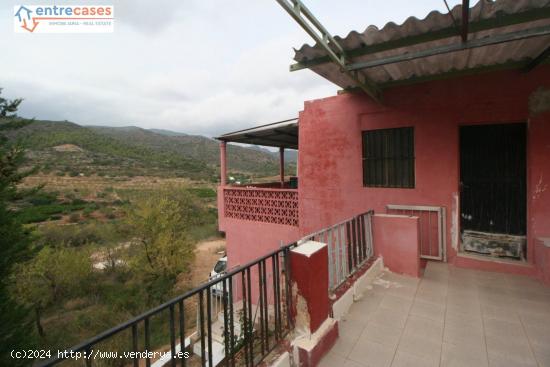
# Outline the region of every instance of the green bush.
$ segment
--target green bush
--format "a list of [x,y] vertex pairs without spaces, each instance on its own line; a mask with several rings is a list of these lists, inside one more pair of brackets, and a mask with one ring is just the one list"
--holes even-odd
[[39,191],[32,196],[27,200],[30,203],[34,205],[44,205],[51,204],[57,201],[57,193],[51,193],[43,191]]
[[69,222],[72,223],[78,223],[80,220],[80,214],[78,213],[71,213],[69,217]]
[[38,206],[34,206],[22,209],[16,215],[17,219],[22,223],[35,223],[45,221],[49,219],[53,215],[62,213],[65,209],[64,205],[56,204],[52,204],[50,205]]
[[100,208],[100,212],[107,218],[109,219],[113,219],[117,217],[116,216],[113,209],[110,207],[105,206]]
[[189,192],[196,196],[200,198],[214,198],[217,196],[216,191],[210,188],[203,187],[201,188],[192,188],[188,189]]
[[88,205],[84,208],[83,212],[83,216],[87,218],[91,217],[91,214],[98,208],[97,204],[93,203],[92,205]]
[[53,245],[64,244],[75,247],[81,246],[88,243],[95,243],[102,244],[113,241],[118,239],[116,228],[109,224],[101,223],[90,223],[72,226],[46,225],[41,227],[38,231],[38,244],[43,245]]

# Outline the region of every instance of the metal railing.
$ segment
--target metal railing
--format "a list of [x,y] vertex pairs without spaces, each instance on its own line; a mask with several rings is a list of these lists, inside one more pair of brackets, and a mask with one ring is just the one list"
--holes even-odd
[[372,221],[372,216],[374,212],[369,211],[309,235],[301,239],[298,244],[311,240],[326,243],[328,248],[329,290],[333,291],[344,282],[350,276],[368,260],[373,256]]
[[[295,244],[291,244],[270,253],[245,265],[236,268],[147,312],[60,353],[52,359],[42,362],[37,366],[72,365],[101,366],[105,365],[120,366],[152,366],[164,365],[163,360],[169,366],[214,366],[221,364],[228,366],[253,366],[261,362],[275,347],[280,340],[292,329],[290,273],[289,252]],[[157,360],[163,350],[165,354],[161,361]],[[195,324],[192,316],[197,315]]]
[[386,209],[387,213],[404,215],[417,216],[419,219],[420,241],[420,257],[424,259],[439,260],[446,261],[446,212],[444,207],[436,206],[406,205],[387,204]]

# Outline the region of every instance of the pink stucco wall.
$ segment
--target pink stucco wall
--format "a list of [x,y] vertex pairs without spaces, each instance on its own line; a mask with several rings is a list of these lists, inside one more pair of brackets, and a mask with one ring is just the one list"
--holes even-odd
[[284,245],[294,242],[299,239],[299,234],[298,227],[292,226],[258,222],[236,219],[226,218],[225,222],[228,264],[230,268],[248,263],[253,260],[261,257],[269,252],[277,249]]
[[[306,102],[299,120],[299,227],[225,218],[221,190],[218,197],[220,229],[226,232],[228,254],[230,266],[241,265],[285,244],[293,242],[306,235],[371,209],[384,214],[386,204],[397,204],[443,206],[447,211],[447,261],[460,266],[530,275],[540,274],[543,261],[536,261],[535,244],[539,238],[550,237],[550,121],[550,112],[534,113],[529,111],[529,100],[540,87],[550,88],[550,66],[542,66],[526,74],[515,71],[504,71],[400,87],[385,91],[383,105],[378,105],[363,94],[343,94],[323,99]],[[459,237],[459,126],[463,125],[523,122],[528,122],[527,180],[528,188],[527,214],[528,264],[520,266],[503,262],[494,262],[457,256]],[[415,168],[416,184],[414,189],[368,188],[362,186],[361,131],[371,129],[400,127],[415,126]]]
[[373,238],[375,255],[383,257],[384,266],[389,268],[393,272],[407,275],[415,277],[420,277],[421,273],[420,250],[420,240],[419,221],[418,217],[395,215],[378,214],[373,216]]
[[[299,192],[300,232],[309,233],[370,209],[384,214],[386,204],[431,205],[447,208],[447,256],[449,261],[459,265],[483,269],[488,266],[495,270],[533,275],[537,272],[534,266],[517,266],[462,258],[457,261],[459,197],[459,125],[528,122],[528,262],[534,265],[534,241],[540,236],[550,236],[550,189],[541,189],[550,186],[549,144],[550,130],[550,114],[533,115],[529,113],[528,99],[538,87],[550,85],[550,67],[544,65],[527,74],[514,71],[505,71],[394,88],[385,92],[383,105],[379,105],[362,94],[345,94],[305,103],[299,122]],[[361,130],[415,126],[416,184],[415,189],[366,188],[362,186]]]

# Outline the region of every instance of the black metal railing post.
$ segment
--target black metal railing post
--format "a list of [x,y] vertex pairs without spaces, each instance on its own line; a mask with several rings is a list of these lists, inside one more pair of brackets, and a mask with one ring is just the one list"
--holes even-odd
[[[219,356],[214,355],[213,323],[223,314],[223,332],[226,366],[234,366],[243,363],[247,366],[253,366],[261,362],[283,336],[293,327],[290,258],[290,248],[297,245],[294,243],[271,252],[262,257],[242,266],[239,266],[223,275],[212,280],[140,315],[67,350],[67,351],[87,353],[83,363],[87,366],[92,366],[93,361],[92,354],[97,350],[100,343],[118,337],[128,331],[131,335],[127,341],[132,354],[118,362],[124,365],[139,366],[144,360],[144,366],[150,367],[153,354],[158,347],[168,344],[166,340],[162,341],[159,337],[166,338],[165,333],[156,326],[168,327],[170,348],[167,355],[154,354],[154,359],[170,357],[170,366],[195,365],[194,361],[187,361],[184,354],[190,345],[186,345],[186,305],[196,305],[197,309],[197,340],[189,340],[195,343],[198,357],[191,354],[191,358],[198,358],[196,365],[212,366]],[[242,308],[236,312],[241,315],[238,321],[241,327],[240,335],[235,335],[235,310],[233,281],[240,278],[241,284]],[[61,355],[53,359],[35,364],[41,367],[57,365],[69,357]],[[258,275],[258,290],[252,289],[253,277]],[[156,315],[164,315],[162,320],[157,323]],[[219,309],[221,303],[223,310]]]
[[[184,354],[185,348],[185,307],[184,300],[180,300],[179,303],[179,317],[180,339],[180,352]],[[180,364],[182,367],[186,366],[186,358],[183,356],[180,360]]]
[[204,309],[203,290],[201,290],[199,294],[199,316],[201,347],[201,366],[206,366],[206,353],[204,329]]
[[132,350],[135,354],[133,358],[133,365],[134,367],[138,367],[139,365],[139,360],[137,356],[138,346],[138,332],[137,328],[138,324],[136,323],[132,325]]
[[169,319],[170,341],[170,347],[171,357],[170,361],[172,367],[176,367],[176,358],[175,360],[176,355],[175,344],[176,346],[175,338],[176,340],[175,331],[175,314],[174,305],[170,305],[169,310]]
[[224,321],[224,343],[225,351],[226,359],[225,357],[226,366],[230,366],[230,360],[229,356],[231,355],[230,344],[230,340],[228,324],[228,299],[226,282],[224,281],[222,284],[222,294]]
[[[150,339],[150,326],[149,317],[144,318],[144,347],[146,352],[149,352],[151,348]],[[149,355],[150,354],[147,354],[146,359],[146,367],[151,367],[151,361]]]

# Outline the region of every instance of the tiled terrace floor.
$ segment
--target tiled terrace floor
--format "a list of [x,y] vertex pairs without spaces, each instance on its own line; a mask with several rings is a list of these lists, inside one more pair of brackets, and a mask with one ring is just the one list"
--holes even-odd
[[475,367],[480,366],[503,367],[539,366],[550,367],[550,288],[526,277],[458,268],[441,263],[431,262],[427,267],[423,278],[419,280],[386,272],[364,296],[361,300],[353,304],[348,315],[339,324],[340,336],[336,344],[319,365],[330,367],[407,367],[456,366]]

